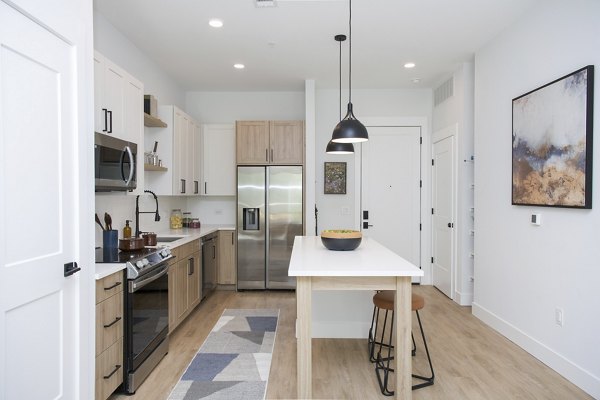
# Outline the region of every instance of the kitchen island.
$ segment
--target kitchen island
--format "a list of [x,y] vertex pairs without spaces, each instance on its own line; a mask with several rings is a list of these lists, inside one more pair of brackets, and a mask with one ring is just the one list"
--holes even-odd
[[297,388],[299,399],[312,399],[312,290],[396,290],[394,314],[394,336],[397,351],[394,361],[396,390],[395,394],[397,399],[412,399],[411,380],[412,367],[410,354],[411,346],[411,276],[423,276],[423,271],[409,262],[370,238],[363,238],[361,245],[355,251],[330,251],[323,246],[319,236],[299,236],[295,238],[288,274],[297,278]]

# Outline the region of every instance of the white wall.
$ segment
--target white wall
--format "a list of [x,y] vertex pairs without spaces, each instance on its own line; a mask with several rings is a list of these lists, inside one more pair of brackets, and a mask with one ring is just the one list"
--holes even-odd
[[453,300],[462,305],[471,305],[473,298],[473,284],[472,280],[474,260],[470,255],[473,250],[473,237],[470,233],[474,225],[473,215],[470,210],[473,206],[474,194],[471,185],[474,179],[474,163],[470,161],[473,154],[473,93],[474,67],[472,62],[465,62],[458,67],[454,73],[441,82],[446,82],[449,78],[453,79],[454,94],[433,108],[433,126],[432,130],[434,134],[440,130],[451,129],[456,132],[456,156],[457,186],[455,216],[455,228],[456,242],[454,246],[455,255],[454,259],[455,267]]
[[[511,206],[511,99],[589,64],[600,65],[600,23],[600,2],[593,0],[549,1],[541,2],[518,22],[478,52],[475,58],[475,252],[475,291],[474,314],[596,398],[600,398],[600,317],[600,276],[598,234],[600,223],[600,191],[595,187],[592,210]],[[595,90],[594,125],[597,131],[600,126],[599,84],[596,78]],[[555,324],[555,310],[558,306],[564,310],[564,327]],[[530,214],[542,213],[542,226],[536,227],[530,224]],[[595,176],[599,174],[600,146],[594,148]]]
[[[201,124],[235,123],[236,120],[305,120],[305,97],[303,92],[186,92],[186,112]],[[186,207],[195,215],[200,217],[201,223],[216,224],[235,224],[236,213],[235,196],[229,197],[199,197],[188,198]]]
[[177,82],[164,72],[153,60],[149,58],[118,30],[101,14],[94,9],[94,48],[143,83],[145,93],[154,95],[160,105],[176,105],[185,110],[185,96],[184,92]]

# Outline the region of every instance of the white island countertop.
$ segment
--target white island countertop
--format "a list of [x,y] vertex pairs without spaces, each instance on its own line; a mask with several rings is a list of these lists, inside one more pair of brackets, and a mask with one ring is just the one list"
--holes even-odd
[[357,249],[350,251],[332,251],[324,247],[319,236],[297,236],[295,239],[288,272],[289,276],[326,276],[351,277],[416,276],[423,276],[423,271],[411,263],[371,238],[363,237],[361,244]]

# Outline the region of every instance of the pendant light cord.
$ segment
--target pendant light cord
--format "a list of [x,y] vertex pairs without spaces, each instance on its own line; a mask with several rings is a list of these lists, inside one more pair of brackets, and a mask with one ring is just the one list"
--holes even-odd
[[340,39],[339,44],[339,119],[341,122],[342,118],[342,42]]
[[352,9],[351,4],[352,0],[349,0],[349,103],[351,103],[351,77],[352,55],[352,31],[351,33],[352,27],[351,21],[352,15]]

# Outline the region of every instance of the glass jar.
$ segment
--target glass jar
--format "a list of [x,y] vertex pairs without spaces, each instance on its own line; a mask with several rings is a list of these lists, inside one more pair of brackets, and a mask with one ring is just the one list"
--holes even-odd
[[190,228],[199,229],[201,226],[199,219],[200,218],[192,218],[191,222],[190,223]]
[[183,226],[183,216],[181,210],[182,209],[173,209],[171,213],[170,220],[170,228],[173,229],[181,229]]
[[183,219],[182,223],[184,228],[189,228],[192,221],[191,212],[184,212],[183,215]]

